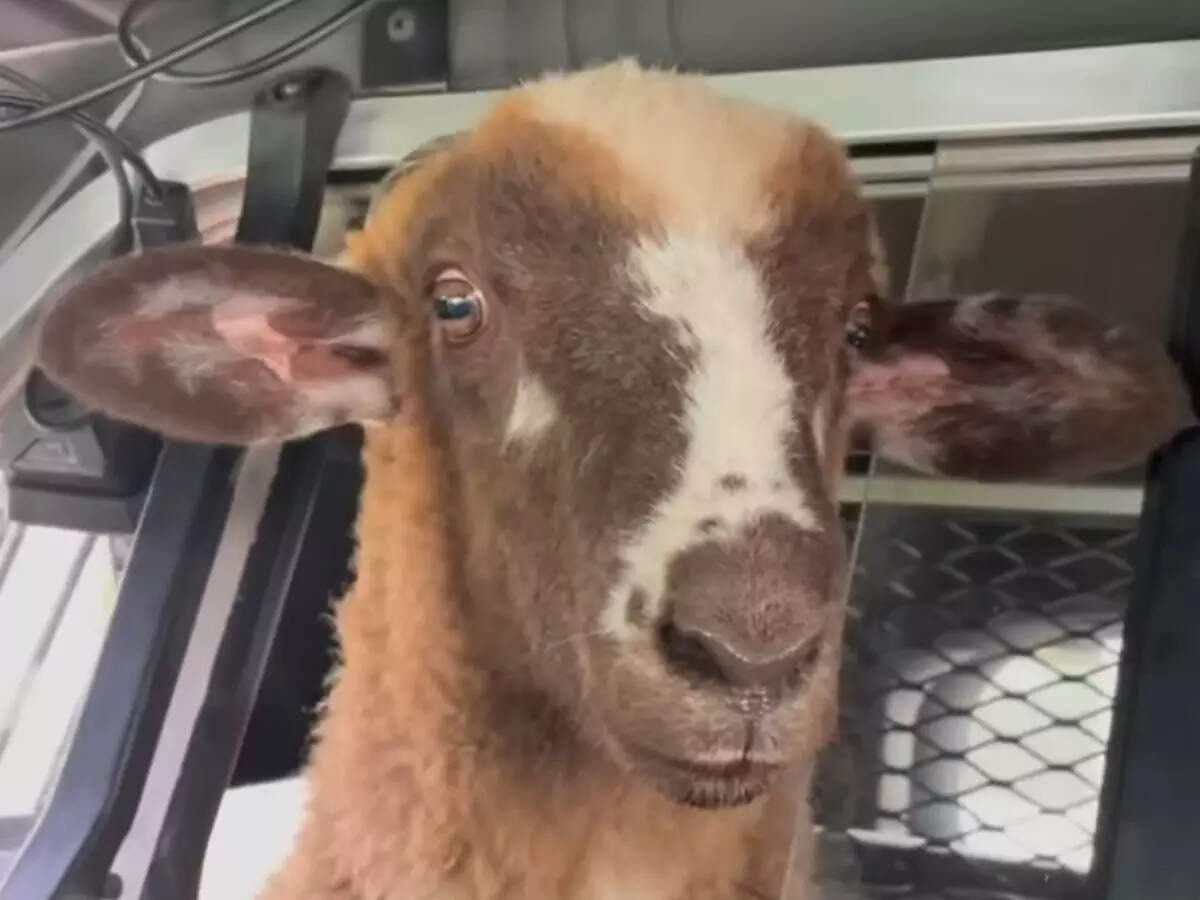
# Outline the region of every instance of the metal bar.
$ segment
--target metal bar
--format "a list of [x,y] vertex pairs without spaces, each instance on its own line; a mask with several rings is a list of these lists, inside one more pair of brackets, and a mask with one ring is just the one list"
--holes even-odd
[[[824,832],[819,835],[820,857],[839,887],[847,877],[855,891],[854,897],[886,897],[973,898],[980,900],[1011,900],[1053,897],[1077,897],[1084,878],[1068,869],[962,855],[952,851],[930,847],[924,840],[897,836],[894,844],[876,833],[852,830],[844,834]],[[1137,900],[1150,900],[1137,894]]]
[[[140,895],[143,900],[183,900],[196,897],[210,832],[236,760],[283,609],[293,591],[307,589],[295,580],[305,555],[322,553],[321,527],[329,525],[314,514],[325,496],[345,490],[347,466],[357,461],[357,443],[347,431],[337,431],[283,448],[279,469],[239,592],[225,629],[202,706],[196,720]],[[349,522],[336,523],[348,529]]]
[[844,478],[839,494],[841,503],[896,504],[906,506],[923,506],[1082,514],[1137,516],[1142,508],[1143,486],[1118,486],[1091,484],[988,483],[934,478],[915,475],[878,475],[869,476],[849,475]]
[[2,756],[7,745],[17,727],[31,688],[42,668],[66,611],[67,607],[75,593],[80,576],[96,542],[96,535],[89,535],[82,543],[69,567],[67,577],[54,604],[51,615],[37,641],[29,663],[21,677],[11,708],[4,712],[4,719],[0,721],[0,756]]
[[4,524],[4,534],[0,544],[0,585],[4,582],[7,578],[25,536],[27,525],[8,519]]
[[274,444],[247,449],[241,457],[233,499],[220,540],[211,562],[198,609],[183,652],[179,672],[146,779],[141,801],[112,865],[113,874],[120,879],[123,898],[136,897],[145,878],[151,849],[161,830],[167,806],[177,778],[187,744],[206,693],[213,662],[240,585],[278,466],[280,448]]
[[[1200,465],[1200,427],[1193,427],[1173,441],[1154,461],[1148,483],[1131,608],[1126,625],[1113,728],[1097,835],[1097,859],[1090,896],[1110,900],[1192,900],[1200,889],[1200,826],[1196,815],[1200,805],[1200,705],[1196,700],[1200,679]],[[1192,163],[1188,216],[1182,240],[1171,346],[1195,398],[1200,398],[1200,150]]]
[[232,497],[232,478],[238,454],[230,449],[171,442],[163,449],[148,495],[136,541],[73,742],[47,808],[0,889],[0,900],[104,897],[111,861],[135,811],[179,667],[180,661]]

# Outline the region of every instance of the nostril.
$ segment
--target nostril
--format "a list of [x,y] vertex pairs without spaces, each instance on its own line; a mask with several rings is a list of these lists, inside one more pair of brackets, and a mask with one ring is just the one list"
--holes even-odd
[[781,688],[798,686],[812,670],[819,658],[822,646],[819,633],[780,648],[739,646],[734,642],[708,630],[683,627],[675,623],[667,622],[660,626],[658,633],[660,646],[668,665],[687,676],[743,688]]
[[798,683],[808,676],[819,660],[822,649],[822,641],[818,637],[801,646],[792,656],[793,662],[785,673],[789,686]]
[[710,652],[705,641],[698,636],[683,631],[668,621],[659,627],[658,634],[661,650],[668,664],[683,674],[708,680],[725,681],[726,677],[722,668],[718,661]]

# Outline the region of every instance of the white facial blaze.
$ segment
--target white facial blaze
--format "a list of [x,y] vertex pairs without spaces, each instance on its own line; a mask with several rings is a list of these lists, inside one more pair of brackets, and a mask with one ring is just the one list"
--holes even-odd
[[[788,450],[796,424],[793,420],[793,383],[770,336],[771,324],[766,295],[758,273],[740,249],[707,234],[672,234],[665,243],[641,243],[632,255],[631,267],[649,312],[678,322],[680,337],[695,355],[694,368],[685,387],[684,428],[688,442],[678,485],[659,505],[622,551],[626,572],[613,591],[606,613],[606,628],[619,635],[627,631],[625,608],[631,590],[640,588],[651,606],[661,601],[668,563],[677,552],[707,536],[700,531],[700,523],[709,522],[708,537],[734,536],[741,527],[768,512],[786,516],[800,528],[817,528],[817,520],[788,467]],[[721,483],[728,476],[736,480],[734,488]]]
[[559,418],[558,408],[554,399],[539,379],[530,375],[523,375],[518,381],[513,405],[507,425],[505,437],[506,442],[534,442],[549,430]]
[[830,395],[826,394],[817,401],[812,415],[811,426],[813,437],[813,444],[819,461],[823,461],[825,457],[825,446],[830,417],[829,408],[831,400]]

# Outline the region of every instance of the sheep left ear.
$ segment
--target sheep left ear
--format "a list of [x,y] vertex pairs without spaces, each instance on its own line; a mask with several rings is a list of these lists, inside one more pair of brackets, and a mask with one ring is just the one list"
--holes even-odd
[[303,255],[244,246],[180,245],[155,249],[106,264],[67,290],[42,323],[38,364],[50,379],[91,407],[173,438],[212,443],[244,444],[294,438],[348,422],[388,417],[395,404],[390,326],[378,288],[360,276]]
[[1164,347],[1102,318],[1074,303],[1048,297],[992,297],[907,303],[894,308],[878,345],[852,361],[848,387],[848,410],[856,424],[872,429],[875,449],[881,456],[930,474],[986,480],[1080,478],[1137,464],[1194,418],[1187,392]]

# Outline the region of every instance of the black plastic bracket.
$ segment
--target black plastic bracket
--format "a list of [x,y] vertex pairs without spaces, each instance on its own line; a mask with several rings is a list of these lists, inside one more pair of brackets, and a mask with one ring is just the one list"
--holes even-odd
[[135,251],[160,245],[191,240],[198,236],[196,217],[190,190],[186,184],[172,181],[161,181],[162,196],[157,199],[145,185],[141,186],[136,200],[131,220]]
[[[1143,512],[1131,609],[1126,624],[1115,711],[1096,846],[1097,861],[1087,896],[1099,900],[1191,900],[1200,894],[1200,654],[1200,427],[1192,427],[1165,447],[1152,462]],[[1185,228],[1181,248],[1170,347],[1196,402],[1200,400],[1200,149],[1192,160]]]
[[382,0],[373,5],[362,18],[362,45],[360,83],[364,91],[383,92],[411,89],[416,86],[445,84],[449,77],[449,4],[441,0]]
[[[22,397],[5,411],[0,426],[0,463],[7,472],[11,518],[27,524],[56,526],[101,533],[133,533],[161,445],[160,437],[144,429],[89,411],[35,369],[27,379]],[[190,189],[180,182],[162,182],[162,196],[156,199],[143,185],[134,201],[131,225],[136,250],[194,238],[198,233]]]

